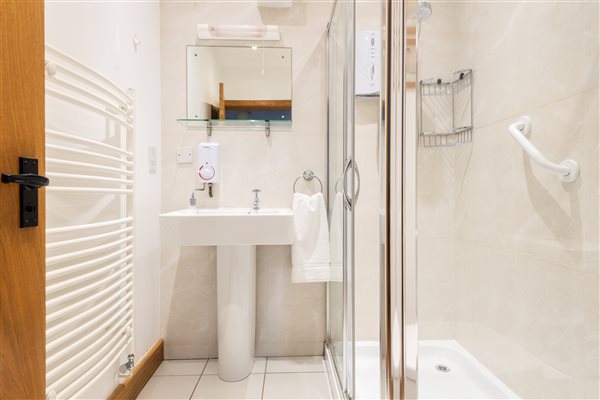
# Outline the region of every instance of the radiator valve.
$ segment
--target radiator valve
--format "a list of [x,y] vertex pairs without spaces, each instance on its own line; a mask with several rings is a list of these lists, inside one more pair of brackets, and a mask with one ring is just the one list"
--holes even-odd
[[130,376],[135,364],[134,358],[134,354],[129,354],[128,357],[128,361],[120,366],[119,369],[119,375],[122,377],[126,377]]

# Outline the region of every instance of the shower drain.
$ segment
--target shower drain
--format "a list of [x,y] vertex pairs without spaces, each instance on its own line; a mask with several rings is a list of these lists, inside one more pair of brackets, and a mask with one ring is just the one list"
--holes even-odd
[[448,366],[440,364],[439,364],[435,367],[437,371],[446,373],[449,372],[450,372],[450,368]]

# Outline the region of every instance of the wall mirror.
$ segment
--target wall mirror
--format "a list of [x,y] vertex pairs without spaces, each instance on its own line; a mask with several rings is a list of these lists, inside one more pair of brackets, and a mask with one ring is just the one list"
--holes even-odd
[[187,46],[187,119],[223,120],[247,120],[292,121],[292,69],[291,65],[292,49],[271,47]]

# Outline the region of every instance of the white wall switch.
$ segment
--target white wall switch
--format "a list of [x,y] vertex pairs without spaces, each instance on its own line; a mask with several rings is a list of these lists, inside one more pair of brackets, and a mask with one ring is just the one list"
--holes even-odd
[[177,163],[179,164],[192,163],[193,161],[193,152],[192,147],[183,147],[177,149]]
[[155,174],[157,169],[157,157],[158,159],[157,152],[157,148],[154,146],[149,146],[148,151],[148,163],[149,173],[151,174]]

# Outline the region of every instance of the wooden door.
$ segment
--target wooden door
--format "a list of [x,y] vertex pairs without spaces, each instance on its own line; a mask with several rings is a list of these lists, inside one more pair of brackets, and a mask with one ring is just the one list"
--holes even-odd
[[[45,189],[38,190],[39,210],[37,227],[20,228],[19,208],[19,184],[0,184],[0,399],[45,399]],[[37,158],[39,162],[39,175],[44,173],[44,145],[45,141],[44,122],[44,15],[43,0],[0,0],[0,173],[19,174],[19,157]]]

